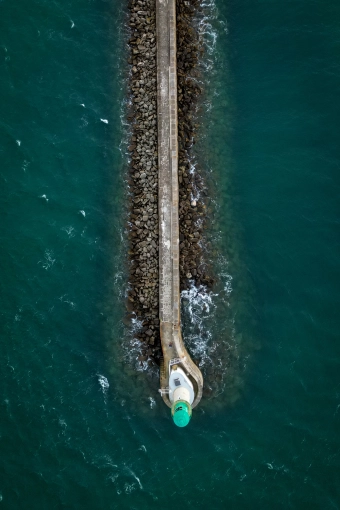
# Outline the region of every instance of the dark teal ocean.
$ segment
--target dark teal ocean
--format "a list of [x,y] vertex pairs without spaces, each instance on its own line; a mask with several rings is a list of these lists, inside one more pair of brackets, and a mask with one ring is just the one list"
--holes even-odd
[[340,3],[336,0],[205,0],[204,14],[198,20],[206,51],[201,66],[205,90],[200,112],[200,138],[195,150],[209,185],[206,199],[209,222],[207,251],[218,279],[212,295],[192,292],[183,296],[184,334],[193,353],[199,357],[207,385],[206,395],[186,430],[176,428],[158,394],[157,372],[153,369],[142,370],[134,361],[138,351],[125,324],[126,260],[126,148],[128,127],[124,119],[127,95],[126,2],[118,0],[34,0],[0,1],[0,240],[1,295],[0,348],[0,510],[87,509],[258,509],[331,510],[340,508],[340,321],[339,302],[340,264],[339,235]]

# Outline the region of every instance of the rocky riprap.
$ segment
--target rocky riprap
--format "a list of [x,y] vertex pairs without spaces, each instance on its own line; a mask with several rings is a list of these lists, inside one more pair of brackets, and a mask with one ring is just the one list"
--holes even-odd
[[155,0],[133,0],[129,2],[131,35],[129,42],[131,53],[129,61],[131,65],[130,86],[132,105],[127,117],[131,125],[130,166],[129,191],[130,191],[131,207],[129,218],[130,255],[130,289],[128,295],[128,309],[138,317],[142,324],[141,330],[134,335],[142,341],[142,348],[139,361],[150,359],[158,360],[160,356],[159,320],[158,259],[158,179],[157,156],[157,116],[156,45]]
[[179,214],[180,236],[180,278],[181,290],[188,289],[191,280],[198,286],[205,285],[210,288],[214,281],[207,273],[207,268],[200,244],[202,233],[206,223],[205,206],[202,199],[205,186],[197,164],[193,165],[192,160],[191,149],[195,142],[195,129],[198,125],[194,122],[198,101],[201,91],[198,81],[199,73],[197,69],[198,57],[202,50],[197,31],[194,26],[194,16],[200,5],[200,0],[176,0],[177,32],[177,68],[178,90],[178,134],[179,156]]
[[[143,327],[134,335],[143,342],[139,362],[145,362],[149,359],[159,362],[161,351],[159,331],[158,246],[159,231],[158,220],[157,120],[156,37],[155,0],[130,0],[129,5],[130,17],[129,23],[131,32],[129,41],[130,53],[129,62],[131,66],[130,81],[131,103],[128,118],[131,129],[129,193],[131,201],[131,207],[129,216],[130,268],[129,288],[127,305],[129,312],[140,320]],[[200,245],[202,231],[204,227],[205,211],[204,204],[199,200],[194,199],[198,191],[204,188],[202,179],[197,170],[191,172],[190,151],[194,142],[195,128],[193,117],[201,90],[195,78],[195,68],[198,60],[199,44],[197,34],[192,25],[193,16],[200,0],[177,0],[177,37],[179,144],[179,178],[180,264],[181,290],[188,288],[190,279],[197,284],[212,285],[212,279],[207,276]]]

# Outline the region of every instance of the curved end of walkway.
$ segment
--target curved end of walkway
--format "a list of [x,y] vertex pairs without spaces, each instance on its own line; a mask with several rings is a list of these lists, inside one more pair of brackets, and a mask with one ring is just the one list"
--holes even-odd
[[203,377],[201,372],[193,361],[184,345],[181,332],[180,327],[176,327],[171,323],[166,323],[162,322],[160,326],[161,338],[162,343],[163,357],[160,374],[160,383],[161,387],[160,392],[164,401],[169,408],[172,404],[169,399],[169,381],[171,366],[171,364],[175,364],[181,368],[182,368],[191,381],[194,387],[195,398],[191,408],[195,408],[202,398],[203,386]]

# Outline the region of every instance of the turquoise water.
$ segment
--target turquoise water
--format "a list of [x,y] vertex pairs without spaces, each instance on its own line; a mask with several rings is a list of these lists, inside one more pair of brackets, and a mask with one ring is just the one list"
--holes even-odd
[[119,1],[29,2],[0,4],[0,81],[1,217],[1,283],[0,504],[4,509],[97,508],[127,509],[183,507],[187,508],[284,509],[339,509],[340,388],[339,383],[339,175],[340,153],[338,142],[339,96],[340,5],[336,2],[216,0],[205,23],[207,79],[203,126],[197,152],[210,176],[211,200],[209,204],[211,255],[219,279],[210,302],[183,300],[185,327],[192,348],[203,354],[203,370],[210,382],[212,366],[222,359],[228,370],[217,370],[215,384],[186,430],[175,429],[157,393],[157,377],[136,370],[129,363],[129,338],[123,323],[126,280],[125,257],[124,125],[121,121],[125,95],[123,7]]

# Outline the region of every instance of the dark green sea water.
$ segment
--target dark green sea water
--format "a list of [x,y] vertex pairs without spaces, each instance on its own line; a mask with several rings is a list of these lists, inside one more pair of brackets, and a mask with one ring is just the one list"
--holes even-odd
[[157,375],[136,369],[129,364],[135,353],[123,322],[126,283],[124,218],[126,203],[124,180],[126,127],[121,120],[126,94],[124,3],[117,0],[0,1],[0,178],[1,245],[0,470],[0,509],[206,509],[340,509],[340,456],[339,233],[340,3],[335,0],[214,0],[200,26],[205,39],[206,90],[201,115],[204,121],[196,153],[209,177],[210,253],[218,279],[213,296],[183,296],[183,310],[186,336],[193,351],[201,357],[202,369],[211,388],[186,430],[176,429],[157,393]]

